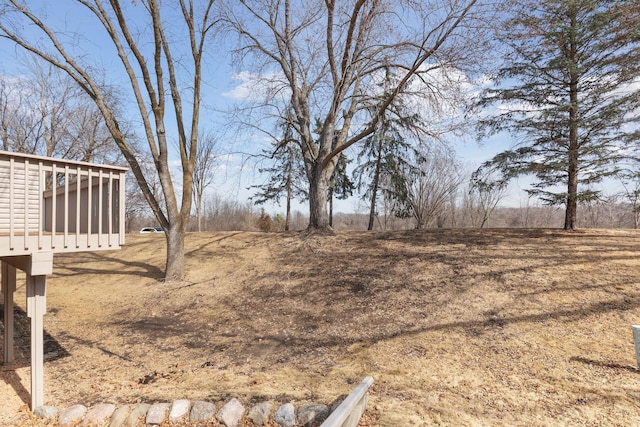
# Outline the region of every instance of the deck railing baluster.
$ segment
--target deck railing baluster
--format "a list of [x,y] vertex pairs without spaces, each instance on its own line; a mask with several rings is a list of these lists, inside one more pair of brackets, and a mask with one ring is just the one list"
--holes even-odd
[[79,246],[80,234],[80,230],[81,224],[80,220],[81,190],[81,170],[80,166],[77,166],[76,173],[76,210],[75,217],[76,215],[75,234],[76,248],[80,247]]
[[23,233],[24,237],[24,249],[27,250],[29,249],[28,243],[30,219],[29,206],[29,160],[25,158],[24,167],[24,212],[25,210],[24,219],[24,229]]
[[118,187],[119,195],[119,204],[118,208],[119,212],[119,244],[124,246],[125,226],[125,172],[120,172]]
[[5,202],[0,209],[0,257],[44,251],[59,252],[116,248],[124,244],[125,222],[125,168],[54,159],[19,153],[0,151],[0,186]]
[[51,247],[55,249],[55,240],[57,225],[57,197],[56,192],[57,170],[57,166],[55,162],[52,165],[52,181],[51,185],[52,199],[52,204],[51,235]]
[[103,171],[101,168],[98,172],[99,179],[98,192],[98,247],[102,247],[103,233],[103,185]]
[[108,208],[107,212],[108,228],[108,243],[110,247],[112,245],[113,225],[113,172],[109,170],[108,187]]
[[68,165],[65,165],[64,182],[64,197],[63,195],[64,203],[64,222],[63,226],[64,232],[64,247],[67,248],[68,246],[69,224],[69,169]]
[[9,242],[10,250],[14,250],[14,230],[15,212],[14,197],[13,193],[15,184],[14,181],[14,174],[15,162],[13,158],[10,159],[9,176]]
[[87,247],[91,248],[91,235],[93,234],[92,213],[93,215],[92,206],[92,200],[93,196],[92,192],[93,184],[93,173],[92,168],[88,169],[87,194],[87,210],[88,214],[87,221],[88,225],[87,238]]
[[[39,250],[43,249],[43,231],[46,225],[45,204],[45,200],[43,196],[39,200],[38,227],[38,248]],[[38,194],[43,195],[45,191],[45,178],[44,173],[43,162],[39,160],[38,165]]]

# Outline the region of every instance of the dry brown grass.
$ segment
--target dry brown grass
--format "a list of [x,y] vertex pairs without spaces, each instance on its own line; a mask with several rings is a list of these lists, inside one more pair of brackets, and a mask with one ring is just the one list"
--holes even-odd
[[[636,367],[631,325],[640,319],[640,234],[633,231],[588,231],[569,233],[553,230],[504,230],[412,231],[387,233],[341,232],[331,237],[309,237],[302,234],[232,233],[192,234],[187,237],[188,277],[184,282],[160,283],[165,239],[154,235],[131,235],[122,251],[56,256],[48,288],[48,313],[45,319],[50,359],[45,363],[45,403],[62,407],[74,404],[153,402],[181,398],[210,400],[219,403],[235,395],[247,406],[264,398],[276,403],[329,402],[350,391],[366,375],[374,376],[368,415],[375,425],[528,426],[640,426],[640,372]],[[0,413],[0,423],[29,423],[24,401],[28,401],[28,330],[25,319],[19,321],[18,363],[0,370],[0,395],[7,396]],[[23,306],[24,285],[15,300]]]

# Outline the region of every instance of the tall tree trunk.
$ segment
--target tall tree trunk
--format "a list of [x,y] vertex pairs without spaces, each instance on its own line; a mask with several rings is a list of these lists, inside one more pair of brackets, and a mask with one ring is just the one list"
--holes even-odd
[[578,173],[578,160],[577,149],[569,150],[569,159],[568,178],[567,195],[564,230],[573,231],[577,228],[577,203]]
[[177,221],[173,223],[170,223],[168,229],[165,229],[165,236],[167,244],[167,254],[165,270],[165,280],[168,281],[180,279],[184,276],[184,257],[185,251],[184,249],[185,233],[184,221]]
[[201,207],[202,203],[201,194],[200,196],[199,194],[198,199],[196,206],[197,227],[198,232],[202,231],[201,221],[202,217],[201,212]]
[[327,192],[329,180],[333,172],[334,165],[323,168],[321,164],[315,164],[313,168],[310,179],[309,204],[310,210],[309,229],[316,229],[320,231],[330,231],[331,227],[329,223],[329,216],[327,210]]
[[[133,174],[159,223],[165,229],[167,246],[166,280],[181,279],[184,272],[184,234],[191,211],[193,172],[196,155],[201,89],[201,62],[208,33],[214,26],[212,15],[214,0],[205,1],[196,11],[191,2],[180,0],[175,7],[182,12],[182,25],[188,32],[174,38],[165,36],[165,28],[177,23],[164,21],[161,15],[162,1],[144,1],[146,23],[136,22],[149,28],[150,39],[138,38],[137,31],[130,31],[128,14],[118,1],[109,1],[110,9],[83,1],[79,2],[98,19],[94,22],[106,29],[130,83],[129,101],[135,101],[157,175],[162,187],[164,200],[160,200],[152,191],[141,166],[142,159],[133,150],[127,135],[119,126],[120,111],[115,110],[108,100],[113,100],[110,88],[114,82],[104,81],[100,68],[84,67],[91,59],[73,55],[84,50],[81,46],[76,46],[66,33],[49,26],[28,8],[25,2],[3,2],[2,13],[12,13],[21,23],[16,23],[16,28],[22,27],[24,23],[32,23],[31,28],[50,41],[53,49],[43,49],[41,44],[8,29],[6,20],[0,21],[0,33],[20,46],[67,73],[92,99],[100,111],[112,137],[130,166]],[[173,107],[171,115],[176,124],[182,170],[182,199],[179,207],[171,176],[165,128],[167,107]],[[180,40],[176,47],[183,60],[184,47],[190,45],[193,64],[189,66],[187,62],[172,59],[173,39]],[[179,79],[176,70],[178,64],[186,80],[191,75],[190,91],[183,91],[178,84]],[[193,97],[184,104],[192,106],[189,112],[183,113],[182,93],[188,93]],[[54,119],[50,128],[50,137],[57,135]],[[40,38],[33,32],[35,41]],[[165,202],[166,214],[161,203]],[[172,102],[167,103],[168,94]]]
[[328,197],[329,209],[329,226],[333,228],[333,190],[334,186],[333,179],[332,179],[328,190],[329,193]]
[[285,227],[285,231],[289,231],[290,229],[291,206],[292,188],[291,170],[289,170],[287,177],[287,197],[286,210]]
[[479,228],[482,229],[483,229],[486,224],[488,223],[490,215],[490,209],[488,208],[484,210],[483,219],[481,224]]
[[[568,165],[568,172],[567,195],[564,230],[571,231],[576,229],[577,216],[578,174],[578,152],[579,148],[578,135],[578,84],[579,78],[577,68],[572,66],[570,83],[569,130]],[[575,64],[577,61],[577,47],[574,33],[572,32],[570,43],[570,60]],[[577,28],[576,13],[574,10],[571,17],[571,28]]]
[[7,129],[3,127],[3,134],[2,138],[3,148],[4,151],[9,151],[9,140],[8,133]]
[[372,195],[370,209],[369,219],[367,231],[371,231],[373,230],[375,215],[375,208],[377,200],[377,183],[374,178],[374,185],[372,189]]
[[369,221],[367,230],[371,231],[373,230],[375,214],[375,209],[377,201],[377,193],[379,185],[380,172],[381,164],[381,158],[382,140],[380,140],[377,156],[376,163],[376,168],[374,174],[372,185],[372,195],[370,207]]

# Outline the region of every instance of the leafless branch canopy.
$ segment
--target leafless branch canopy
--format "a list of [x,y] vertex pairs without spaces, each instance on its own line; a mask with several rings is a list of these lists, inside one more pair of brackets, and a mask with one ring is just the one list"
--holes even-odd
[[[136,2],[122,2],[118,0],[70,0],[66,6],[74,9],[85,21],[95,23],[95,28],[107,42],[103,48],[115,50],[122,73],[111,77],[116,80],[123,75],[128,83],[129,99],[134,101],[139,113],[137,119],[141,122],[148,146],[162,190],[164,204],[155,197],[133,148],[119,123],[126,120],[120,116],[116,107],[110,102],[104,81],[107,71],[96,66],[101,62],[100,54],[87,38],[88,34],[78,35],[61,26],[59,20],[52,19],[44,6],[36,10],[27,1],[3,0],[0,18],[0,35],[68,74],[95,103],[104,118],[107,128],[127,161],[158,221],[164,228],[175,231],[175,238],[179,240],[190,213],[192,200],[192,174],[196,157],[200,102],[202,58],[206,40],[214,23],[213,10],[214,0],[180,0],[176,3],[157,0],[140,0]],[[171,120],[176,129],[182,167],[182,193],[180,198],[176,195],[169,165],[169,148],[167,142],[167,126]],[[182,266],[173,271],[167,271],[167,275],[182,276]],[[186,93],[191,95],[187,102],[182,99]]]
[[[484,14],[484,6],[477,0],[418,1],[408,0],[309,0],[301,3],[288,0],[241,0],[227,5],[223,18],[229,27],[239,38],[239,46],[235,52],[240,65],[265,78],[255,87],[251,102],[263,114],[253,114],[258,117],[275,116],[290,105],[294,114],[294,127],[299,136],[310,186],[311,227],[324,227],[315,223],[317,218],[325,217],[324,209],[326,184],[335,167],[339,154],[376,131],[386,111],[399,97],[407,95],[417,96],[425,102],[442,100],[444,79],[450,72],[463,70],[478,49],[480,26],[474,27],[473,22]],[[396,77],[393,86],[380,89],[385,73],[390,68]],[[434,79],[434,70],[441,74]]]
[[[383,113],[398,96],[412,92],[414,81],[422,82],[420,96],[425,98],[442,96],[442,91],[430,75],[433,71],[465,66],[471,37],[468,26],[462,24],[480,14],[478,0],[441,2],[386,1],[382,0],[324,1],[306,1],[302,7],[289,1],[254,1],[242,0],[238,6],[227,9],[226,21],[240,35],[241,45],[236,52],[246,65],[271,78],[268,86],[273,88],[264,106],[272,109],[275,97],[292,105],[296,118],[296,129],[302,137],[305,156],[311,162],[321,157],[326,166],[340,152],[374,132]],[[378,88],[384,69],[392,68],[398,77],[394,87],[382,93]],[[324,125],[317,144],[311,132],[314,118],[319,118]],[[363,121],[361,112],[377,112]],[[278,83],[273,80],[274,74],[280,77]]]

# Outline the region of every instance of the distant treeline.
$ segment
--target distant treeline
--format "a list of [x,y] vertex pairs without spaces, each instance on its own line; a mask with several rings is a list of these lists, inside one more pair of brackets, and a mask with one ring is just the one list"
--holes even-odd
[[[256,231],[275,232],[284,230],[284,212],[266,211],[249,202],[228,200],[217,196],[206,200],[202,221],[202,231]],[[564,209],[560,206],[554,207],[548,206],[533,205],[518,207],[497,207],[491,213],[488,221],[484,224],[484,228],[562,228],[564,219]],[[583,205],[579,211],[578,222],[579,228],[639,228],[630,204],[617,202],[597,202]],[[428,224],[426,228],[480,228],[484,215],[477,207],[449,205]],[[367,230],[369,218],[368,212],[361,213],[334,213],[333,226],[335,230]],[[398,218],[394,216],[380,214],[375,219],[374,230],[399,230],[416,228],[414,218]],[[136,233],[144,226],[158,226],[148,212],[129,217],[126,231]],[[294,211],[291,220],[291,230],[304,230],[309,224],[308,215],[299,211]],[[193,231],[198,230],[195,215],[188,230]]]

